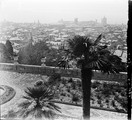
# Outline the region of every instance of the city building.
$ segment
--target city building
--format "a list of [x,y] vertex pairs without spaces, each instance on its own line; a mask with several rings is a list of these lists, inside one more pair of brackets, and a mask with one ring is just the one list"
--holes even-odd
[[107,18],[105,17],[103,17],[101,21],[101,23],[103,26],[107,25]]

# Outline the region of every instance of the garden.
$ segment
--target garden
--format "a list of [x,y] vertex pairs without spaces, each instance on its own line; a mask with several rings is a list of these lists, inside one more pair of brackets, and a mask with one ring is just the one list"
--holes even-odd
[[[94,107],[99,107],[103,109],[103,108],[119,112],[127,112],[127,84],[114,82],[106,82],[102,81],[92,80],[91,93],[91,106]],[[58,74],[58,77],[57,75],[52,77],[54,78],[53,82],[51,77],[51,81],[49,78],[49,81],[51,85],[54,90],[56,97],[56,101],[64,102],[78,105],[82,105],[82,88],[81,81],[80,79],[66,78],[60,78]]]
[[[12,100],[6,104],[2,107],[2,111],[6,113],[2,113],[2,117],[5,118],[17,118],[16,116],[23,106],[23,95],[26,96],[27,87],[31,89],[29,90],[35,90],[36,87],[36,92],[38,93],[37,91],[39,87],[42,88],[42,87],[45,89],[40,89],[40,91],[47,90],[44,88],[50,88],[52,95],[52,99],[47,96],[46,101],[47,101],[45,105],[44,104],[44,108],[47,103],[54,106],[55,105],[51,103],[57,102],[55,103],[59,102],[65,104],[70,104],[70,106],[76,105],[77,106],[82,106],[82,94],[81,81],[82,80],[73,78],[61,77],[61,75],[57,73],[52,75],[53,76],[45,76],[30,74],[19,73],[19,74],[14,72],[4,72],[4,74],[7,73],[8,75],[9,76],[5,75],[3,80],[2,83],[7,83],[12,86],[15,87],[17,93],[14,99],[15,100]],[[104,108],[106,108],[122,112],[126,112],[127,110],[126,94],[125,92],[126,88],[123,83],[107,82],[103,82],[92,80],[91,95],[91,108],[94,107],[99,107],[100,110]],[[10,106],[7,110],[4,106]],[[64,111],[63,109],[59,109],[59,111],[63,112]],[[31,109],[33,104],[34,106],[34,101],[31,105]],[[25,111],[21,111],[19,112],[23,112]],[[7,112],[5,111],[8,110]],[[55,111],[58,113],[56,110]]]

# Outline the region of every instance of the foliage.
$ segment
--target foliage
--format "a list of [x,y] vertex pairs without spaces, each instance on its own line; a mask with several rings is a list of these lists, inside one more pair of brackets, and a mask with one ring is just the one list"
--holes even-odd
[[69,83],[73,83],[73,79],[71,77],[68,81]]
[[[120,97],[119,95],[115,95],[115,102],[116,100],[119,104],[120,102],[120,105],[123,109],[122,110],[118,109],[116,110],[126,112],[128,111],[128,105],[127,92],[127,85],[123,84],[125,85],[121,87],[119,93],[120,91]],[[117,109],[117,106],[116,107]]]
[[53,84],[57,83],[61,81],[61,75],[59,73],[55,73],[53,74],[49,77],[48,82],[49,84]]
[[93,76],[92,70],[99,70],[104,73],[119,73],[120,68],[120,64],[122,63],[121,59],[117,56],[112,54],[108,49],[106,45],[102,45],[101,46],[100,41],[102,38],[102,34],[98,36],[96,40],[91,40],[89,37],[85,36],[78,36],[80,35],[75,36],[67,41],[68,47],[66,48],[64,48],[64,50],[66,54],[65,56],[62,56],[62,60],[59,62],[59,66],[64,68],[69,67],[69,62],[72,60],[76,60],[78,65],[81,69],[82,86],[83,102],[83,118],[89,120],[90,118],[90,100],[91,90],[91,86],[92,74]]
[[61,58],[62,54],[62,51],[60,50],[54,49],[52,48],[49,52],[46,57],[47,58],[45,63],[47,67],[48,66],[52,66],[56,67],[57,65],[57,64]]
[[11,62],[11,56],[9,52],[4,44],[0,43],[0,62],[6,63],[7,62]]
[[33,43],[29,43],[26,45],[19,51],[18,56],[19,56],[18,58],[18,62],[22,64],[38,65],[41,65],[41,59],[45,57],[46,55],[47,54],[48,54],[49,49],[45,42],[41,41],[39,42],[34,45],[31,44]]
[[59,59],[57,66],[62,67],[65,69],[65,68],[69,68],[69,59],[68,58],[62,57],[60,61]]
[[5,45],[8,52],[9,52],[10,56],[13,56],[13,50],[12,43],[8,40],[7,40]]
[[77,105],[77,102],[81,101],[80,100],[79,95],[77,94],[72,94],[72,101],[76,103]]
[[31,64],[31,60],[32,62],[31,58],[33,50],[33,45],[30,43],[28,43],[28,44],[24,46],[24,47],[19,50],[18,57],[18,62],[21,64]]
[[120,71],[124,68],[122,66],[121,68],[122,62],[121,63],[122,59],[117,56],[112,54],[108,49],[106,45],[100,45],[99,43],[102,37],[102,35],[99,35],[95,41],[85,36],[81,36],[77,35],[79,36],[75,36],[67,41],[68,46],[67,50],[65,47],[64,50],[66,52],[66,56],[64,57],[63,55],[63,58],[60,64],[65,67],[68,66],[69,61],[74,60],[72,59],[76,60],[79,66],[82,67],[82,65],[85,65],[86,68],[89,68],[97,70],[101,70],[102,72],[109,73],[116,73]]
[[[91,87],[92,91],[91,94],[91,101],[94,101],[93,106],[100,106],[104,108],[109,108],[115,110],[117,110],[119,112],[127,112],[127,99],[126,90],[127,90],[126,86],[123,85],[125,84],[110,82],[103,82],[93,81]],[[54,93],[56,94],[58,92],[60,95],[61,96],[56,99],[59,100],[64,100],[67,102],[69,102],[70,101],[66,101],[67,96],[70,94],[71,94],[69,98],[70,99],[72,104],[72,101],[78,104],[82,104],[82,98],[81,87],[83,87],[79,85],[77,86],[78,81],[80,84],[80,81],[79,80],[72,82],[70,77],[67,81],[66,79],[59,83],[62,87],[58,88],[59,91],[58,91]],[[77,88],[75,90],[73,87],[75,84]],[[63,99],[60,98],[64,97],[63,98]],[[67,83],[68,80],[68,85]],[[103,103],[103,107],[102,105]]]
[[38,87],[39,87],[45,84],[44,83],[42,80],[38,80],[40,81],[36,81],[35,85],[33,86]]
[[42,64],[41,59],[46,57],[45,65],[46,64],[48,66],[56,66],[58,61],[59,61],[62,55],[61,51],[59,50],[53,49],[48,47],[45,41],[40,41],[34,44],[34,45],[31,43],[29,43],[26,45],[19,51],[18,56],[19,56],[18,58],[18,62],[21,64],[39,65],[41,65]]
[[53,119],[56,114],[55,111],[56,111],[60,112],[60,108],[50,101],[54,99],[54,95],[50,89],[45,87],[28,87],[25,91],[26,95],[22,97],[25,99],[22,103],[21,102],[18,106],[19,110],[16,113],[18,117],[26,118],[31,115],[32,117],[37,118],[41,118],[45,117],[43,118]]
[[8,113],[2,116],[4,118],[11,118],[9,119],[13,118],[16,118],[17,116],[17,112],[16,111],[12,109],[13,110],[9,110]]
[[91,87],[95,89],[99,86],[100,82],[96,81],[94,82],[93,82],[91,86],[93,86]]
[[45,42],[41,41],[37,43],[33,46],[33,50],[31,56],[31,64],[34,65],[41,65],[42,62],[41,61],[42,58],[46,57],[50,50],[49,49],[49,48]]
[[[127,91],[126,93],[127,88],[124,86],[123,86],[120,84],[109,83],[103,82],[103,84],[100,83],[95,91],[97,95],[98,94],[101,95],[102,99],[104,97],[106,99],[111,98],[112,95],[114,99],[115,100],[110,101],[113,103],[111,103],[115,110],[116,109],[118,111],[127,112],[127,93],[126,95]],[[119,105],[117,105],[117,104],[114,103],[117,102]],[[122,109],[120,108],[119,107],[120,104],[121,108],[122,106]]]

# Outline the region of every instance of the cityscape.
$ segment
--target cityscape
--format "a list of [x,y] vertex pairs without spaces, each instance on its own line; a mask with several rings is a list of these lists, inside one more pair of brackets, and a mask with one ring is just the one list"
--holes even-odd
[[88,36],[90,35],[91,38],[94,39],[100,34],[104,34],[102,35],[106,37],[101,40],[102,45],[103,44],[107,44],[110,50],[111,49],[117,55],[122,57],[123,62],[126,62],[127,51],[126,38],[127,31],[127,27],[125,24],[117,25],[111,25],[107,23],[107,19],[108,18],[104,17],[101,19],[101,23],[97,22],[97,20],[93,21],[79,21],[78,18],[76,18],[72,21],[64,21],[63,19],[59,21],[55,24],[43,24],[38,21],[31,23],[17,23],[5,21],[1,22],[1,25],[0,42],[5,43],[7,39],[11,41],[13,45],[14,51],[18,52],[20,48],[21,48],[23,44],[29,42],[32,36],[32,42],[35,43],[39,42],[40,41],[46,41],[46,42],[50,47],[58,49],[61,45],[64,45],[66,40],[71,37],[75,35]]
[[[116,8],[117,3],[113,4],[113,2],[108,0],[108,3],[102,0],[98,3],[96,0],[90,1],[87,8],[86,1],[82,2],[79,0],[75,4],[74,0],[71,3],[70,0],[62,2],[58,0],[54,2],[51,0],[42,2],[41,0],[31,2],[30,0],[28,2],[12,0],[13,1],[4,1],[2,9],[3,13],[1,16],[4,18],[0,20],[0,97],[1,113],[0,118],[3,120],[9,119],[32,120],[94,120],[98,119],[105,120],[103,119],[116,120],[127,120],[128,115],[127,84],[127,31],[128,25],[124,22],[127,18],[123,18],[126,8],[121,7],[123,2],[119,3]],[[108,9],[113,5],[113,9]],[[91,19],[90,19],[85,15],[89,15]],[[92,11],[94,4],[95,10]],[[119,8],[123,13],[119,12]],[[117,22],[113,21],[117,18]],[[50,18],[46,18],[47,15]],[[6,3],[11,3],[10,5]],[[116,12],[118,12],[118,17]]]

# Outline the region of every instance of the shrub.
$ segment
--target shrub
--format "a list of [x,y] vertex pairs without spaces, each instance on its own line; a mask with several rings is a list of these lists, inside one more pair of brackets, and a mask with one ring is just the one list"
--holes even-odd
[[38,87],[43,85],[43,82],[44,81],[40,80],[34,83],[36,84],[33,86]]
[[61,93],[61,96],[66,96],[66,93]]
[[96,88],[101,84],[97,81],[93,82],[92,81],[91,87],[95,89]]
[[73,81],[73,79],[71,78],[67,81],[70,83],[74,82]]
[[80,101],[79,96],[76,94],[72,94],[72,102],[75,102],[76,103]]
[[34,45],[31,44],[33,43],[29,43],[26,45],[19,51],[18,55],[19,57],[18,56],[18,61],[20,64],[24,64],[37,65],[41,65],[41,59],[45,57],[46,57],[49,52],[49,49],[46,43],[42,41],[39,42]]
[[6,47],[4,44],[0,43],[0,62],[7,63],[7,62],[11,62],[11,56]]
[[49,77],[48,82],[49,85],[53,85],[59,83],[61,80],[61,75],[59,73],[55,73],[53,74]]
[[28,87],[25,91],[25,95],[23,97],[24,101],[22,101],[22,102],[18,104],[18,108],[19,108],[16,113],[14,110],[9,111],[8,114],[10,114],[4,117],[8,118],[10,117],[14,118],[17,117],[25,119],[26,118],[30,116],[31,114],[33,120],[34,119],[53,119],[55,116],[57,111],[60,112],[60,107],[56,105],[50,100],[54,100],[54,94],[49,88],[43,87]]
[[13,50],[12,43],[8,40],[7,40],[5,45],[8,52],[9,52],[10,56],[13,56]]

